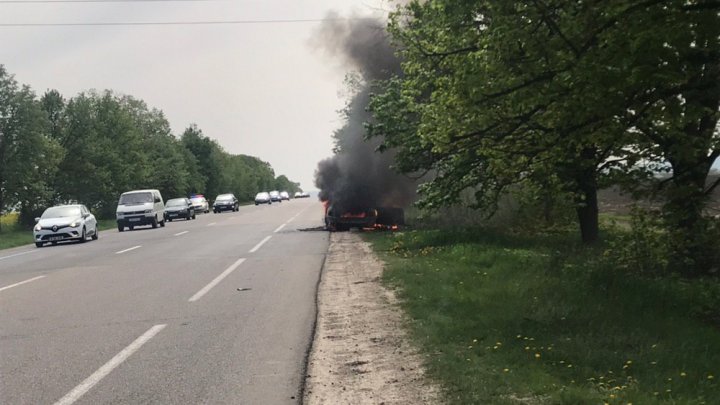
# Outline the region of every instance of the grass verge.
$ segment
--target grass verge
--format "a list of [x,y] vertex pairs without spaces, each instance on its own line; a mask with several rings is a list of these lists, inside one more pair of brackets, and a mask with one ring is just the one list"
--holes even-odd
[[[2,224],[0,231],[0,250],[26,245],[35,243],[34,242],[32,230],[22,226],[17,221],[17,214],[8,214],[0,217],[0,221]],[[113,218],[109,220],[98,220],[98,227],[99,231],[116,228],[116,222]]]
[[429,230],[371,234],[367,236],[386,263],[384,282],[397,289],[409,319],[411,333],[427,356],[427,371],[444,385],[449,403],[516,404],[706,404],[717,403],[720,393],[720,286],[717,280],[685,280],[671,277],[650,279],[617,272],[602,261],[602,251],[581,248],[575,244],[574,237],[562,235],[531,237],[511,236],[475,230]]

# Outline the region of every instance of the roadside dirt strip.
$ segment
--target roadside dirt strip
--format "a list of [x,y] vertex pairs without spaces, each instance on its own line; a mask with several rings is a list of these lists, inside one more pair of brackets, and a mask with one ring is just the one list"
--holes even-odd
[[440,403],[439,387],[425,377],[420,354],[410,345],[403,327],[403,317],[393,293],[382,286],[380,280],[383,264],[356,233],[333,233],[318,293],[318,319],[312,348],[309,356],[304,398],[304,404],[427,404]]

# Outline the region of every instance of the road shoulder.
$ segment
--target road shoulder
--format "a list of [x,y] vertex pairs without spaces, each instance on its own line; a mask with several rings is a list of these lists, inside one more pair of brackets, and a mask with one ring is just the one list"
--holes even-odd
[[304,404],[320,404],[439,403],[439,388],[425,376],[421,356],[409,342],[403,324],[403,316],[392,291],[386,289],[380,283],[383,267],[382,262],[374,255],[369,245],[356,234],[344,232],[332,234],[318,293],[318,306],[317,325],[309,358],[304,394]]

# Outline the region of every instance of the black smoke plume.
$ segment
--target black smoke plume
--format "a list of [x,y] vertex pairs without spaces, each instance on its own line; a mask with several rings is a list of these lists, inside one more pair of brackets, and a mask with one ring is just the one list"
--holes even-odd
[[364,124],[372,118],[366,111],[374,81],[383,80],[400,73],[400,62],[395,54],[382,20],[359,19],[339,20],[336,15],[330,15],[315,36],[316,43],[332,57],[337,58],[348,68],[358,74],[360,80],[353,81],[354,93],[343,113],[346,120],[344,126],[335,132],[336,154],[332,157],[319,162],[315,175],[315,184],[320,190],[319,198],[324,201],[330,201],[339,212],[360,212],[367,209],[381,206],[396,207],[405,207],[412,203],[416,196],[416,182],[391,170],[394,156],[393,151],[377,152],[381,139],[365,139],[367,132]]

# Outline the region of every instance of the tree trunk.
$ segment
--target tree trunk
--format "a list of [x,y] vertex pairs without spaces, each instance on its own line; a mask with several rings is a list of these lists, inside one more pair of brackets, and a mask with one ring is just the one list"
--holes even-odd
[[575,171],[574,180],[577,189],[578,197],[576,201],[576,211],[578,218],[581,234],[581,239],[584,244],[595,244],[599,239],[599,213],[597,192],[598,187],[596,170],[597,150],[594,148],[586,148],[581,151],[580,167]]
[[581,235],[581,239],[584,244],[591,244],[596,243],[599,239],[599,212],[596,187],[589,187],[582,190],[583,194],[583,201],[577,206],[576,210],[580,227]]
[[705,273],[717,266],[715,262],[715,243],[710,243],[708,232],[708,220],[702,216],[707,202],[707,197],[704,192],[706,179],[709,169],[709,165],[701,164],[686,164],[674,162],[673,167],[673,179],[667,191],[667,201],[664,207],[665,215],[664,217],[669,237],[670,256],[669,260],[671,269],[678,271],[688,276],[692,277]]

